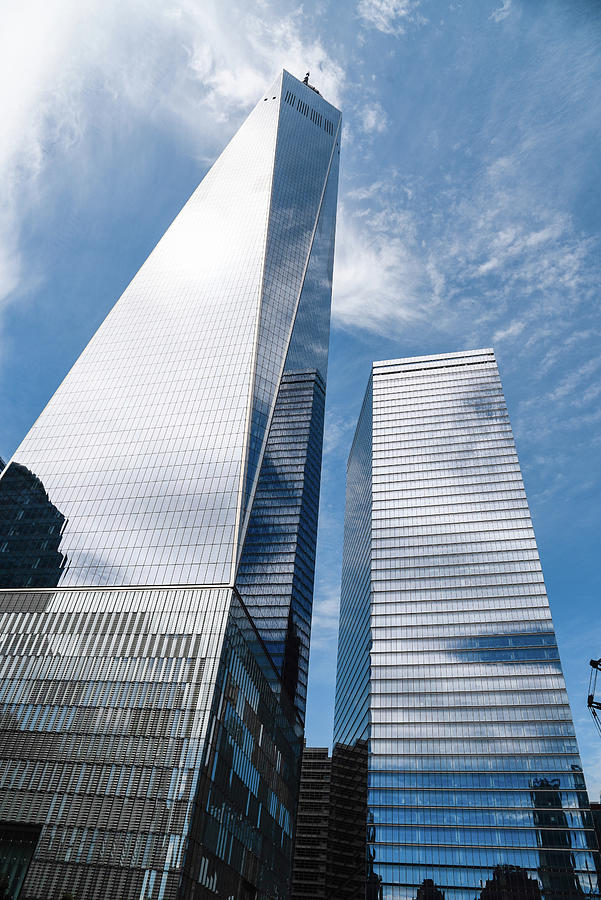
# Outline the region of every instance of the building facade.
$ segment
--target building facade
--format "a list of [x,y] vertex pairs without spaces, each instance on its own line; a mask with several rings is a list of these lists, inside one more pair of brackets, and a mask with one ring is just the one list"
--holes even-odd
[[367,743],[359,741],[351,746],[334,745],[331,757],[327,749],[305,747],[302,758],[301,781],[295,838],[293,877],[291,900],[378,900],[370,890],[371,879],[366,877],[366,834],[367,780]]
[[[279,898],[287,896],[304,710],[327,357],[339,154],[340,113],[311,88],[284,72],[256,106],[143,265],[23,441],[0,478],[0,827],[4,857],[30,859],[29,865],[11,867],[11,897],[48,900],[68,889],[79,900],[191,900],[195,898]],[[18,848],[11,848],[9,834],[20,835]]]
[[367,862],[374,897],[397,900],[444,896],[448,900],[473,900],[477,897],[540,897],[551,900],[597,896],[598,851],[535,538],[496,361],[492,349],[374,363],[348,464],[334,740],[348,744],[368,740]]
[[291,900],[325,900],[328,895],[327,882],[329,862],[328,857],[328,843],[331,799],[330,795],[332,760],[327,748],[304,747],[302,758],[300,787],[296,826]]

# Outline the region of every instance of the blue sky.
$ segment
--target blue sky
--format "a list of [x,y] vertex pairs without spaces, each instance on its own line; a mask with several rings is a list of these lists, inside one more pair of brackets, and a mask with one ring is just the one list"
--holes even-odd
[[346,456],[372,360],[490,346],[497,352],[540,549],[589,787],[595,799],[601,787],[601,741],[585,708],[589,658],[601,656],[599,560],[601,419],[601,315],[599,302],[601,267],[601,4],[596,0],[372,0],[243,3],[235,0],[22,0],[4,12],[0,51],[0,387],[2,419],[0,454],[9,457],[100,322],[261,93],[283,67],[302,78],[307,68],[320,91],[343,109],[344,125],[320,534],[308,722],[308,742],[327,745],[331,731]]

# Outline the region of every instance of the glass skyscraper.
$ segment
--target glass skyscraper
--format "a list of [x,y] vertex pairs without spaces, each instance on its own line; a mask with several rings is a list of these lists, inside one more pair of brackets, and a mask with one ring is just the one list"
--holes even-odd
[[0,486],[0,869],[9,873],[11,896],[47,900],[67,889],[79,900],[192,900],[196,898],[281,898],[287,895],[305,697],[321,455],[339,155],[340,113],[311,88],[284,72],[257,105],[157,245],[60,386],[1,475]]
[[380,900],[507,898],[561,900],[597,895],[598,851],[536,543],[496,361],[491,349],[374,363],[348,464],[334,740],[347,745],[368,740],[367,896]]

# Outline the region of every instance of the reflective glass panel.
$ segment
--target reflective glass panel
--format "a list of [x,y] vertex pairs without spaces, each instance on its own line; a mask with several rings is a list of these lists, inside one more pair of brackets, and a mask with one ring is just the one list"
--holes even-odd
[[376,363],[349,462],[334,739],[349,744],[369,737],[367,841],[368,883],[380,898],[444,897],[451,900],[513,896],[554,900],[596,895],[599,858],[538,553],[496,362],[491,349]]

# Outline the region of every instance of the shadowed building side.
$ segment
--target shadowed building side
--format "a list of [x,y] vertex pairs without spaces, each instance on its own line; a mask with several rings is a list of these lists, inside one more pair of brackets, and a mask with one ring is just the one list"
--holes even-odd
[[325,748],[305,748],[302,761],[300,794],[294,856],[292,900],[381,900],[381,881],[371,866],[367,853],[367,745],[362,741],[353,746],[335,745],[331,757]]
[[331,804],[330,790],[331,786],[332,761],[327,748],[304,747],[302,758],[299,799],[295,836],[291,900],[326,900],[330,860],[328,854],[328,844]]
[[246,606],[253,618],[279,672],[286,692],[303,717],[305,708],[314,577],[325,396],[323,381],[316,371],[285,373],[280,387],[236,581],[237,587]]

